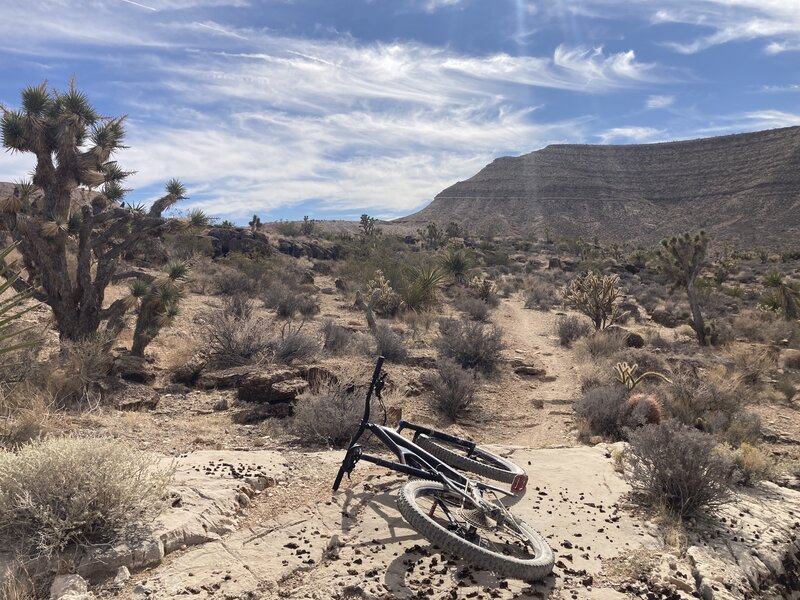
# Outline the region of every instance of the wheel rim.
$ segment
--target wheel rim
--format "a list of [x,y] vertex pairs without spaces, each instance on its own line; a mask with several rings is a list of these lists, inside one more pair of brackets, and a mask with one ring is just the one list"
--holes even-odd
[[[446,490],[436,489],[422,489],[415,495],[414,500],[420,511],[439,526],[453,533],[465,541],[483,549],[501,556],[527,561],[536,559],[540,552],[520,530],[514,523],[504,522],[459,495]],[[504,513],[498,509],[498,516]]]

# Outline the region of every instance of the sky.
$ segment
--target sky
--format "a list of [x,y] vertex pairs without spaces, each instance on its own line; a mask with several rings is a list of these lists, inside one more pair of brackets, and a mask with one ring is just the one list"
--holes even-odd
[[[256,212],[263,220],[311,218],[357,219],[362,213],[388,219],[416,212],[447,186],[470,177],[498,156],[524,154],[554,143],[629,144],[704,137],[800,124],[800,0],[0,0],[0,104],[16,109],[21,88],[44,81],[63,90],[73,76],[104,116],[128,115],[127,147],[115,157],[125,169],[137,171],[128,181],[129,201],[147,203],[160,195],[166,180],[177,176],[190,190],[182,209],[202,208],[207,214],[244,223]],[[23,179],[34,165],[30,155],[0,153],[0,182]]]

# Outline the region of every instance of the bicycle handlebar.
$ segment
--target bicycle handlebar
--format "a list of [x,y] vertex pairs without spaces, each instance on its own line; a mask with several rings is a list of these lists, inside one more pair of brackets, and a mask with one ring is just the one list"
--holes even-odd
[[370,403],[373,392],[380,398],[384,383],[385,374],[381,375],[382,368],[385,358],[382,356],[378,356],[375,368],[366,398],[364,415],[362,421],[367,422],[369,421],[370,413]]

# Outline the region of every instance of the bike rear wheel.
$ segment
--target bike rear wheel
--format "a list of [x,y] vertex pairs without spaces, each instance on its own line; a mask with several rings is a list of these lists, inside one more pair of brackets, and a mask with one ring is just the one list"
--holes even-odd
[[543,537],[524,522],[504,510],[490,511],[472,501],[450,491],[441,483],[416,479],[401,487],[398,499],[398,509],[409,524],[420,534],[441,549],[460,557],[477,567],[492,571],[499,575],[529,581],[541,580],[552,572],[554,560],[553,552]]
[[477,447],[468,455],[465,448],[456,443],[422,434],[417,437],[416,443],[422,448],[446,464],[457,469],[474,473],[491,480],[513,484],[518,488],[513,491],[522,491],[528,481],[524,470],[514,463],[483,448]]

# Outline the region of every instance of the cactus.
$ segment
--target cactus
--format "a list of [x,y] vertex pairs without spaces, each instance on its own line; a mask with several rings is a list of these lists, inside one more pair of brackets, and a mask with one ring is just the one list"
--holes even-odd
[[619,290],[617,286],[619,276],[613,275],[603,275],[590,271],[575,278],[564,291],[563,296],[566,302],[573,305],[576,309],[590,318],[595,326],[595,330],[601,330],[623,318],[625,314],[618,308]]
[[692,314],[693,327],[700,345],[705,346],[709,343],[706,326],[703,319],[697,295],[696,284],[697,278],[704,265],[709,240],[703,230],[693,236],[689,232],[662,241],[662,247],[657,254],[660,270],[673,280],[674,287],[682,287],[686,291]]
[[657,377],[668,383],[673,383],[664,375],[657,372],[645,372],[637,377],[638,364],[630,365],[625,362],[620,362],[615,365],[614,369],[616,373],[616,379],[630,390],[633,390],[641,381],[647,377]]

